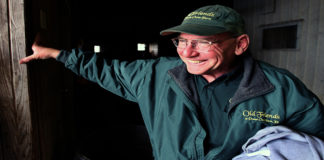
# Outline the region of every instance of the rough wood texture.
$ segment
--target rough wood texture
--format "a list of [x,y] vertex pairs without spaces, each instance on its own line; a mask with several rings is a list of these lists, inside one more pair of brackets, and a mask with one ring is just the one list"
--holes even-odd
[[[324,24],[324,0],[314,0],[310,1],[306,0],[269,0],[265,1],[255,0],[234,0],[234,8],[238,10],[245,18],[247,26],[247,31],[250,36],[252,44],[251,47],[252,54],[258,59],[268,62],[276,66],[287,69],[293,73],[303,81],[309,89],[313,91],[320,98],[323,103],[324,99],[324,58],[323,54],[324,48],[324,36],[323,32]],[[282,49],[262,50],[262,28],[270,26],[284,24],[288,24],[290,23],[294,23],[298,25],[297,34],[297,49]],[[268,8],[272,6],[274,8]]]
[[24,15],[24,11],[23,0],[0,0],[0,56],[0,86],[1,90],[0,95],[0,145],[1,149],[0,154],[0,159],[7,160],[32,160],[32,155],[31,151],[32,147],[32,143],[31,122],[28,89],[27,72],[26,67],[18,64],[18,60],[26,55],[25,50],[25,38]]

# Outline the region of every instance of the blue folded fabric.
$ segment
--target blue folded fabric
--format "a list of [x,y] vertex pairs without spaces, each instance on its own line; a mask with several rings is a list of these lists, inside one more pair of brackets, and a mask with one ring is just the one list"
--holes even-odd
[[243,153],[233,158],[233,160],[324,160],[324,142],[320,139],[316,137],[308,135],[304,133],[294,131],[284,126],[271,126],[263,129],[257,132],[255,136],[251,137],[242,147]]

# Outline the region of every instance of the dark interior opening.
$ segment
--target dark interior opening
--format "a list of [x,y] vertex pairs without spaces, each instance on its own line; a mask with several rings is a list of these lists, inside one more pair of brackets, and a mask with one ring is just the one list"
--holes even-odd
[[265,49],[295,49],[297,46],[297,25],[287,25],[289,26],[284,26],[267,28],[263,29],[263,40],[262,44],[263,44],[262,48]]
[[[37,134],[44,135],[38,144],[44,152],[53,151],[53,159],[69,160],[71,159],[80,160],[83,155],[91,160],[115,159],[137,159],[146,160],[153,159],[151,146],[138,105],[133,102],[127,101],[101,88],[97,85],[73,74],[65,69],[62,64],[52,60],[46,61],[31,62],[28,67],[32,99],[34,123],[39,124]],[[162,30],[180,24],[185,16],[190,12],[202,6],[220,4],[232,7],[233,2],[228,0],[183,2],[167,1],[132,1],[73,0],[25,0],[26,14],[26,25],[27,49],[31,46],[38,32],[45,33],[47,41],[46,45],[60,49],[70,49],[79,47],[85,50],[93,51],[95,45],[100,46],[101,54],[108,58],[112,58],[124,60],[131,60],[147,58],[157,58],[150,53],[149,45],[153,44],[154,50],[158,50],[158,56],[177,56],[176,50],[169,37],[163,37],[158,34]],[[137,44],[142,43],[147,46],[145,51],[138,51]],[[54,99],[59,99],[60,103],[48,104]],[[41,141],[48,141],[53,144],[49,145]],[[45,87],[39,86],[40,82]],[[65,44],[66,40],[70,44]]]

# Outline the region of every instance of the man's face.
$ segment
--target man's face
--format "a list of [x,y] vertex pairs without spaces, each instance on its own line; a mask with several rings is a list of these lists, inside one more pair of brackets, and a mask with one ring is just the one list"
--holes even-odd
[[[188,72],[192,74],[201,75],[206,78],[210,76],[216,78],[223,74],[227,72],[233,67],[234,63],[235,55],[236,39],[232,37],[229,33],[223,33],[211,36],[200,36],[183,33],[181,33],[179,38],[188,40],[188,45],[184,48],[177,48],[177,51],[180,57],[186,65]],[[190,43],[193,40],[201,40],[205,41],[205,40],[219,43],[211,43],[209,50],[200,51],[202,50],[194,46]]]

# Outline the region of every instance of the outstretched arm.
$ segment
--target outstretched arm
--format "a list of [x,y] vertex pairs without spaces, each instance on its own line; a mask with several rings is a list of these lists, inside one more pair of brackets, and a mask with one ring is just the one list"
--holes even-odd
[[40,46],[35,43],[32,47],[33,53],[33,54],[24,58],[20,59],[19,63],[22,64],[28,63],[30,61],[38,59],[44,59],[55,58],[59,55],[60,51],[60,50],[52,48],[48,48],[46,47]]

